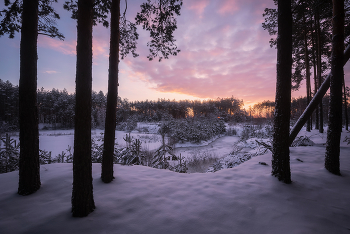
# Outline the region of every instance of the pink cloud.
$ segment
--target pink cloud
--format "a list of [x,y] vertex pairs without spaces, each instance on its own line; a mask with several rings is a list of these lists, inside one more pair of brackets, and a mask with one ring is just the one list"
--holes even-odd
[[[66,41],[68,40],[62,41],[48,37],[39,37],[38,41],[38,45],[41,47],[48,48],[59,52],[66,55],[71,55],[75,56],[76,54],[76,41],[74,40]],[[94,57],[99,56],[109,57],[109,40],[98,38],[93,37],[93,55]]]
[[45,36],[39,36],[38,40],[38,44],[40,47],[49,48],[62,53],[63,54],[67,55],[71,55],[75,56],[76,54],[76,41],[74,40],[66,41],[62,41]]
[[220,1],[220,5],[221,4],[218,10],[219,14],[226,15],[224,14],[231,13],[231,14],[233,13],[239,9],[237,3],[237,1],[227,0],[223,1]]
[[209,5],[209,0],[193,0],[191,1],[184,1],[184,6],[191,10],[196,12],[197,16],[201,17],[203,13],[205,8]]

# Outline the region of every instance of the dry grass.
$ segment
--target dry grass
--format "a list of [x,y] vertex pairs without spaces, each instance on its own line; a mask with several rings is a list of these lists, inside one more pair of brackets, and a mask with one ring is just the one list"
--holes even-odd
[[198,150],[194,152],[192,158],[187,160],[186,164],[188,168],[187,174],[188,173],[203,173],[207,172],[208,168],[218,161],[218,158],[214,155],[206,151],[203,152]]

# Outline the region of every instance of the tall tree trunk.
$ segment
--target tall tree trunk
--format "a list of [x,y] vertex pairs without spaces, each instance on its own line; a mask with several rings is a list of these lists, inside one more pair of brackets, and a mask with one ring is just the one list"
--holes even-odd
[[38,26],[38,0],[23,0],[22,26],[21,31],[20,54],[20,69],[19,92],[19,112],[20,134],[20,142],[19,179],[18,194],[25,195],[31,194],[39,189],[41,185],[40,178],[39,149],[38,115],[37,100],[37,95],[36,91],[37,87],[37,48]]
[[272,165],[272,175],[276,176],[280,180],[286,183],[291,183],[289,148],[289,143],[288,139],[289,135],[290,115],[291,97],[291,83],[292,61],[292,23],[291,0],[278,0],[278,22],[277,53],[277,76],[276,89],[275,108],[274,127],[273,142]]
[[[309,93],[310,101],[312,97],[311,84],[311,80],[309,80]],[[312,114],[309,119],[310,121],[310,132],[313,128],[313,121]]]
[[[312,53],[314,76],[314,96],[315,96],[318,90],[318,86],[321,86],[317,84],[317,65],[315,52],[317,51],[316,44],[315,42],[316,38],[314,31],[315,30],[311,30],[312,36],[312,48],[313,46]],[[319,114],[318,106],[316,107],[315,116],[315,129],[319,129],[319,117],[318,112]]]
[[343,85],[344,101],[344,110],[345,114],[344,112],[345,122],[345,128],[348,132],[348,118],[347,107],[347,103],[346,90],[345,79],[343,79]]
[[95,206],[93,196],[92,173],[91,148],[91,104],[92,82],[92,38],[93,16],[93,0],[78,0],[77,43],[77,53],[76,76],[76,100],[75,123],[74,146],[73,169],[73,180],[72,203],[72,215],[76,217],[81,217],[86,216],[95,209]]
[[[305,56],[305,60],[306,78],[306,82],[307,100],[307,105],[309,104],[310,100],[310,94],[311,96],[310,89],[310,77],[309,58],[308,50],[307,35],[307,29],[305,17],[305,13],[303,14],[304,32],[304,42]],[[310,132],[311,130],[311,124],[310,117],[307,122],[307,124],[306,131]]]
[[[318,84],[321,85],[322,83],[322,71],[321,64],[322,66],[321,59],[321,53],[322,55],[321,46],[321,37],[320,32],[321,34],[319,19],[319,12],[317,7],[315,18],[316,22],[315,27],[316,25],[317,39],[317,74]],[[319,106],[319,132],[322,133],[324,132],[323,121],[323,107],[322,98],[320,103]]]
[[113,158],[115,138],[116,117],[116,113],[118,93],[118,76],[119,54],[119,40],[120,34],[119,30],[120,8],[120,0],[112,0],[111,13],[111,26],[110,45],[109,68],[108,90],[107,99],[107,104],[105,125],[104,146],[102,162],[102,167],[101,178],[103,182],[108,183],[114,179],[113,174]]
[[341,132],[342,128],[342,85],[344,77],[343,62],[344,58],[343,54],[344,42],[344,0],[333,0],[333,13],[332,24],[333,28],[332,45],[331,70],[332,74],[330,81],[330,91],[329,116],[326,147],[325,162],[325,168],[331,173],[340,175],[340,165],[339,161]]

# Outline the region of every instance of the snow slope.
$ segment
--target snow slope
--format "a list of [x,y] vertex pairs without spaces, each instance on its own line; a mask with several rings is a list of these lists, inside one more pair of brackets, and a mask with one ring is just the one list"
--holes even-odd
[[[232,169],[226,169],[213,173],[182,174],[141,166],[127,166],[115,165],[115,180],[109,184],[104,184],[100,179],[100,164],[93,164],[95,211],[85,218],[71,218],[70,205],[72,182],[72,164],[54,164],[41,166],[42,188],[30,196],[17,196],[18,171],[0,175],[0,233],[152,233],[278,233],[350,233],[350,146],[342,142],[341,153],[341,176],[333,175],[324,170],[325,134],[317,134],[311,138],[316,144],[311,147],[299,147],[291,148],[291,166],[293,183],[289,185],[284,184],[271,175],[271,153],[258,156]],[[258,164],[265,161],[269,166]]]

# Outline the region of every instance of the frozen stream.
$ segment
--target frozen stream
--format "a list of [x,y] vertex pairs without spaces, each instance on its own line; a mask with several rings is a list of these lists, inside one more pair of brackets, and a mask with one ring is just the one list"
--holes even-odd
[[175,150],[175,155],[179,155],[183,156],[187,158],[190,156],[197,155],[202,153],[205,152],[210,155],[214,157],[221,158],[228,155],[232,152],[234,143],[238,142],[239,138],[238,136],[223,136],[215,140],[206,145],[198,144],[199,145],[193,144],[188,145],[190,146],[182,146],[182,144],[177,144]]
[[[239,140],[239,136],[223,136],[212,141],[203,141],[199,144],[186,142],[181,144],[179,142],[175,147],[175,154],[180,155],[187,158],[196,155],[198,156],[204,153],[211,155],[211,156],[220,158],[228,155],[233,149],[233,144]],[[74,141],[74,129],[68,130],[41,130],[39,133],[39,149],[51,152],[54,157],[66,150],[70,145],[73,149]],[[135,139],[140,139],[142,142],[142,148],[153,151],[160,147],[161,143],[161,136],[157,134],[148,133],[141,133],[134,131],[129,134]],[[124,138],[127,133],[123,131],[116,131],[116,141],[120,147],[125,147],[125,143]],[[104,130],[96,129],[92,131],[92,136],[96,143],[100,144],[103,137]],[[10,134],[12,138],[18,141],[18,132]]]

